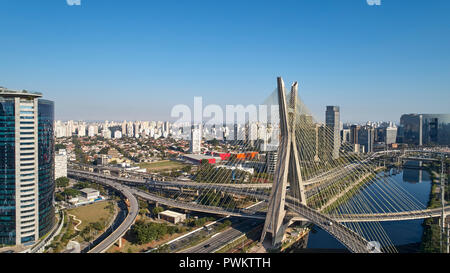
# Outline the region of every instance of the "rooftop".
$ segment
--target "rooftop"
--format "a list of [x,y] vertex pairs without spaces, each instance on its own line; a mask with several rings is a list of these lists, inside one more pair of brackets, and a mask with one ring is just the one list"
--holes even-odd
[[171,217],[179,217],[185,215],[183,214],[168,210],[165,211],[160,213],[160,214]]
[[0,95],[3,96],[10,96],[14,97],[18,96],[27,97],[42,97],[42,93],[38,92],[33,92],[25,90],[19,91],[14,90],[10,90],[4,87],[0,87]]
[[91,188],[87,188],[80,190],[80,191],[87,194],[92,193],[99,193],[99,191]]
[[198,161],[205,159],[220,159],[220,157],[215,157],[202,154],[187,154],[183,156],[185,156],[185,157],[196,160],[200,160]]

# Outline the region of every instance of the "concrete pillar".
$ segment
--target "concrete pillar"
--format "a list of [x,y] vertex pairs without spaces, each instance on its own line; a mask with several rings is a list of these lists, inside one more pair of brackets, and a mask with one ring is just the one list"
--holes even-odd
[[449,254],[450,252],[450,240],[449,242],[450,238],[449,240],[450,236],[450,224],[447,224],[447,254]]
[[119,249],[122,248],[122,239],[123,241],[122,237],[120,237],[117,242]]

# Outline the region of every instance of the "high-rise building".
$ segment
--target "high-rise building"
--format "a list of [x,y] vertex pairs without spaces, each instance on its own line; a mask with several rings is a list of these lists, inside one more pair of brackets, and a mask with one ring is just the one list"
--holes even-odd
[[49,232],[55,224],[54,203],[54,106],[53,102],[41,99],[42,94],[23,91],[14,91],[0,88],[0,115],[1,119],[0,126],[0,244],[13,245],[26,245],[31,244]]
[[266,165],[267,163],[267,173],[270,174],[274,174],[276,170],[276,166],[278,159],[278,151],[276,150],[272,151],[267,152]]
[[397,131],[398,131],[397,127],[391,125],[385,129],[385,143],[388,145],[395,143],[396,143],[397,135]]
[[123,122],[121,125],[121,129],[122,135],[126,135],[127,133],[127,123],[128,122],[124,121]]
[[102,130],[102,136],[106,139],[111,139],[111,130],[110,130],[106,128]]
[[114,132],[114,137],[115,139],[119,139],[122,138],[122,132],[118,130]]
[[326,115],[326,125],[328,133],[331,134],[330,137],[332,154],[333,159],[335,159],[339,158],[339,152],[341,144],[340,141],[340,108],[337,106],[327,106]]
[[258,128],[259,124],[257,123],[251,122],[253,123],[247,123],[246,128],[246,138],[248,142],[249,145],[254,146],[255,146],[255,143],[258,138]]
[[88,135],[89,137],[93,137],[97,135],[98,133],[98,126],[94,125],[89,125],[88,128]]
[[241,140],[242,138],[242,137],[239,133],[240,128],[239,124],[235,123],[234,126],[234,136],[233,140],[236,141]]
[[192,125],[191,132],[190,149],[190,153],[195,154],[199,154],[201,151],[202,130],[202,125]]
[[350,128],[350,143],[354,144],[358,144],[359,142],[358,138],[359,132],[359,131],[361,128],[361,126],[359,125],[352,125]]
[[85,137],[86,135],[86,126],[84,124],[80,124],[82,125],[79,125],[78,130],[78,136],[81,137]]
[[62,149],[55,154],[55,179],[57,179],[61,177],[67,177],[67,155],[66,150]]
[[351,133],[351,129],[344,129],[342,130],[341,131],[341,137],[342,143],[349,143],[351,138],[350,137]]
[[126,134],[129,137],[134,137],[134,127],[132,122],[128,122],[127,124],[126,131],[127,129]]
[[373,152],[375,133],[375,129],[369,126],[365,126],[361,128],[358,133],[358,144],[361,144],[359,145],[364,146],[364,149],[366,153],[370,153]]

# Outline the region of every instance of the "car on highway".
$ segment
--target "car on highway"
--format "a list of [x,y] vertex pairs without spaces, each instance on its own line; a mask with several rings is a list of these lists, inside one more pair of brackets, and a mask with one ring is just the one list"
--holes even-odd
[[204,229],[207,231],[212,231],[213,230],[212,227],[208,226],[204,226]]
[[207,248],[208,248],[212,245],[209,244],[207,244],[202,247]]

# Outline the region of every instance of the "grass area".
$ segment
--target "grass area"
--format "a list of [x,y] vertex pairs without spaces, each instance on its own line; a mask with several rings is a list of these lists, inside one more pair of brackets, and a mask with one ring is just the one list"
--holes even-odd
[[140,163],[139,166],[141,168],[146,168],[149,172],[156,171],[164,171],[169,170],[180,169],[189,165],[178,162],[167,160],[163,160],[165,161],[161,161],[149,163]]
[[63,252],[68,242],[72,239],[77,236],[77,234],[74,229],[74,224],[72,220],[68,218],[67,212],[63,212],[64,214],[64,222],[63,227],[60,234],[56,236],[52,243],[47,248],[45,252],[55,253],[59,253]]
[[[147,250],[155,248],[187,233],[190,230],[186,228],[181,228],[182,232],[175,233],[171,235],[170,234],[166,234],[159,239],[158,240],[154,240],[150,242],[145,244],[141,244],[137,243],[138,239],[135,233],[131,230],[127,232],[123,238],[122,243],[122,249],[115,245],[108,249],[106,253],[138,253],[143,252]],[[138,216],[137,220],[143,221],[146,223],[154,222],[152,223],[161,223],[158,221],[154,221],[146,217]]]
[[155,248],[161,245],[182,235],[177,233],[172,235],[167,234],[161,239],[157,241],[153,241],[149,243],[141,245],[134,243],[137,240],[133,233],[129,231],[123,238],[122,244],[122,248],[119,248],[119,247],[115,245],[108,249],[106,253],[140,253],[145,251],[151,249]]
[[108,220],[112,217],[113,213],[108,207],[113,203],[109,201],[107,202],[103,202],[95,203],[90,205],[84,206],[69,210],[68,211],[69,214],[74,215],[80,220],[82,221],[81,225],[77,228],[81,230],[93,223],[97,222],[102,221],[106,222]]

